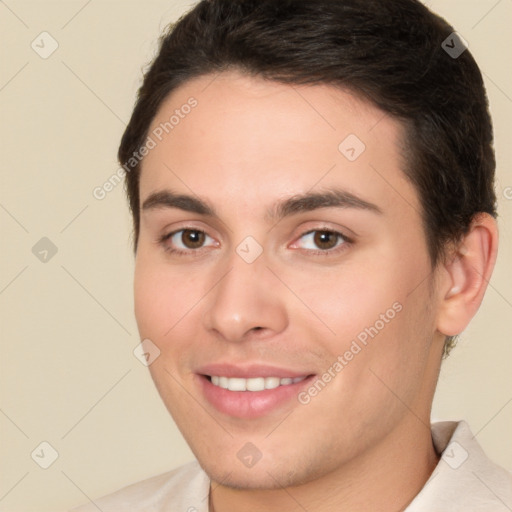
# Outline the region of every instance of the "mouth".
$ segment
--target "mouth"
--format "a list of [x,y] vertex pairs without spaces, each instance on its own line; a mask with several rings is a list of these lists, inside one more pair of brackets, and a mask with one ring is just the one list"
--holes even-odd
[[266,390],[274,389],[281,386],[288,386],[305,380],[308,376],[296,377],[292,378],[290,377],[281,378],[277,377],[260,377],[246,378],[219,376],[206,376],[213,385],[231,391],[241,391],[258,392]]
[[315,374],[294,372],[294,371],[264,366],[253,366],[249,368],[227,365],[211,365],[200,370],[196,375],[196,381],[199,388],[199,392],[216,411],[231,417],[249,419],[260,418],[277,410],[281,407],[299,406],[298,395],[315,378]]

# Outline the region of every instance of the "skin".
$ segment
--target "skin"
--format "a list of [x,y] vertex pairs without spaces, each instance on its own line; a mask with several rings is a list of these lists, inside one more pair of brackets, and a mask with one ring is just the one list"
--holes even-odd
[[[165,190],[200,198],[215,208],[218,218],[164,206],[142,209],[135,272],[135,312],[141,338],[150,338],[162,352],[150,366],[151,375],[164,402],[203,468],[212,479],[211,510],[266,511],[402,510],[422,488],[438,461],[430,436],[430,412],[445,336],[460,333],[478,309],[496,257],[497,237],[495,221],[487,215],[478,216],[467,236],[436,269],[432,269],[421,221],[421,209],[417,193],[405,177],[401,125],[352,93],[325,85],[292,87],[231,71],[194,79],[173,92],[163,103],[152,124],[150,132],[193,96],[199,103],[143,160],[140,184],[141,206],[150,195]],[[207,363],[266,364],[320,376],[351,346],[352,341],[397,302],[403,308],[306,406],[295,399],[256,419],[237,418],[217,411],[204,397],[197,380],[196,370]],[[325,191],[335,186],[377,206],[381,213],[359,208],[327,207],[294,214],[279,220],[266,217],[268,208],[297,194]],[[342,232],[351,242],[333,236],[337,246],[328,252],[304,234],[314,229]],[[367,147],[352,163],[337,148],[348,134],[355,134]],[[202,230],[208,235],[198,250],[180,235],[161,243],[162,236],[185,228]],[[261,245],[263,253],[250,265],[235,250],[248,235]],[[263,457],[250,469],[240,462],[236,454],[248,441],[255,445]],[[174,247],[189,252],[179,255],[165,250]]]

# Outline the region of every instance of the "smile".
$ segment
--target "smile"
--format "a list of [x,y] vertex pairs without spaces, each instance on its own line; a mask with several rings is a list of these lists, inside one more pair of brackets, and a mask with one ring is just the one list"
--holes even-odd
[[291,370],[260,366],[243,369],[239,367],[228,365],[211,365],[210,368],[203,367],[196,375],[195,380],[198,387],[198,392],[216,412],[235,418],[254,419],[276,412],[282,407],[288,409],[299,405],[297,396],[317,377],[313,374],[301,374]]
[[220,376],[210,376],[210,382],[215,386],[231,391],[243,391],[256,392],[273,389],[282,386],[288,386],[300,382],[308,376],[297,377],[293,378],[289,377],[282,378],[276,377],[264,377],[244,378]]

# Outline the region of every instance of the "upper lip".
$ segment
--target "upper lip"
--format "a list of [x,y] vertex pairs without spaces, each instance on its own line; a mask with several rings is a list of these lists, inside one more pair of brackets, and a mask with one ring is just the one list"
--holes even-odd
[[261,364],[237,365],[226,363],[212,363],[200,367],[197,371],[198,374],[210,376],[222,376],[230,378],[247,378],[266,377],[291,378],[308,376],[313,373],[306,371],[300,371],[279,367]]

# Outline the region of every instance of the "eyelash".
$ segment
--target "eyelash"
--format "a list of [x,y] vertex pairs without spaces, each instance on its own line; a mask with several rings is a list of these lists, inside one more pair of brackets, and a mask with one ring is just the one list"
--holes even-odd
[[[342,233],[328,228],[316,228],[303,233],[298,239],[299,240],[312,233],[319,232],[325,232],[338,236],[337,244],[341,240],[344,242],[332,249],[318,250],[304,249],[309,255],[320,256],[324,257],[337,254],[347,249],[347,246],[353,245],[353,240],[349,238]],[[165,251],[171,254],[179,256],[200,256],[203,248],[183,250],[171,247],[165,242],[178,233],[186,231],[191,231],[197,233],[201,233],[208,237],[206,231],[188,226],[161,236],[158,241]]]

